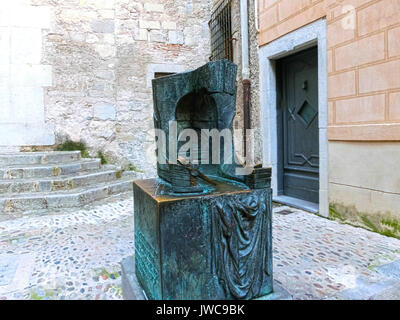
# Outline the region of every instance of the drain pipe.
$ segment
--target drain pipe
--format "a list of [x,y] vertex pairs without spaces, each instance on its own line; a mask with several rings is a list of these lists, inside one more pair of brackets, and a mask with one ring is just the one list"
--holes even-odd
[[240,0],[241,33],[242,57],[242,74],[243,96],[243,106],[244,128],[243,136],[244,142],[244,155],[246,158],[247,152],[247,134],[246,130],[250,128],[251,124],[250,121],[250,104],[251,84],[250,80],[249,57],[249,45],[248,14],[248,5],[247,0]]

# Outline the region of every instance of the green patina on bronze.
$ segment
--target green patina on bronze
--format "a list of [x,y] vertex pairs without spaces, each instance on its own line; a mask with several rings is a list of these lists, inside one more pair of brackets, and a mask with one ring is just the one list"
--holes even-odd
[[[181,192],[190,192],[190,186],[196,192],[200,188],[196,188],[197,184],[201,179],[191,179],[190,173],[182,169],[180,164],[171,164],[169,139],[170,139],[170,121],[177,121],[177,137],[186,129],[194,129],[201,138],[201,129],[224,131],[233,132],[233,122],[236,112],[236,82],[237,66],[227,60],[220,60],[211,62],[191,72],[186,72],[159,78],[153,80],[154,122],[154,127],[166,133],[166,163],[157,163],[157,169],[159,177],[170,183]],[[224,164],[224,154],[225,144],[231,145],[231,155],[235,154],[233,141],[226,141],[221,138],[219,152],[219,164],[212,164],[211,147],[208,156],[209,164],[204,164],[204,161],[197,165],[191,165],[205,175],[218,176],[245,183],[254,188],[267,188],[271,172],[269,168],[255,167],[254,174],[247,176],[236,175],[236,169],[243,166],[236,164],[230,157]],[[177,142],[177,150],[187,142]],[[198,142],[198,154],[201,155],[201,141]]]
[[[175,163],[166,156],[165,164],[157,164],[159,179],[134,181],[135,260],[136,275],[148,298],[153,299],[252,299],[272,293],[272,251],[271,222],[272,204],[270,182],[271,172],[270,168],[255,167],[250,175],[236,175],[237,164],[233,162],[216,164],[194,164],[189,162]],[[237,65],[224,60],[209,63],[196,70],[153,80],[154,120],[155,127],[166,132],[168,142],[170,121],[177,121],[177,134],[188,128],[198,131],[202,129],[232,130],[236,101],[236,79]],[[220,145],[220,159],[224,159],[224,140]],[[167,142],[167,156],[169,151]]]
[[272,292],[271,203],[271,190],[268,188],[253,190],[237,182],[219,181],[215,176],[217,183],[216,190],[205,195],[179,196],[173,195],[171,186],[158,179],[135,181],[134,186],[135,253],[136,275],[149,299],[249,299],[266,295]]

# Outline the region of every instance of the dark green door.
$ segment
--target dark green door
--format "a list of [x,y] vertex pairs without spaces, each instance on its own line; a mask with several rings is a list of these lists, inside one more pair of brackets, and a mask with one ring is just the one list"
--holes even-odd
[[280,149],[279,181],[281,194],[316,203],[319,203],[319,144],[318,121],[318,66],[317,47],[296,54],[279,61],[281,99],[279,105],[278,141]]

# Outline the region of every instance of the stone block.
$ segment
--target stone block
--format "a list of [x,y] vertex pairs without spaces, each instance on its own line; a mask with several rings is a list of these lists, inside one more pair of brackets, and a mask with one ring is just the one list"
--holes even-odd
[[11,283],[15,275],[18,265],[18,256],[14,255],[2,255],[0,261],[0,287],[6,286],[7,285]]
[[93,34],[88,34],[86,38],[86,42],[91,44],[99,42],[99,37],[97,35]]
[[95,76],[100,79],[109,80],[114,80],[115,78],[114,72],[109,70],[100,70],[95,72]]
[[25,87],[33,87],[52,86],[52,66],[48,65],[39,65],[23,64],[21,65],[10,65],[11,72],[9,80],[12,86]]
[[11,7],[11,13],[10,26],[15,27],[37,28],[40,29],[49,29],[51,26],[51,11],[50,7],[38,6],[33,6],[22,5],[18,6]]
[[144,4],[144,9],[149,12],[163,12],[164,10],[164,5],[155,3],[148,2]]
[[11,8],[10,6],[4,5],[2,3],[2,7],[0,11],[0,28],[3,27],[9,27],[10,25],[11,12]]
[[349,68],[376,61],[381,60],[385,58],[385,37],[384,33],[380,33],[351,43],[344,46],[340,47],[335,50],[335,62],[336,70],[339,70]]
[[11,28],[11,49],[10,53],[11,57],[11,64],[21,64],[25,63],[36,64],[40,64],[42,56],[42,34],[40,29]]
[[97,18],[97,13],[94,11],[85,10],[79,9],[62,9],[59,15],[59,17],[63,22],[68,23],[75,24],[73,23],[78,23],[83,22],[81,21],[87,22],[91,21]]
[[151,42],[166,42],[166,33],[162,31],[158,30],[151,30],[149,34],[149,38]]
[[10,33],[9,29],[4,27],[0,27],[0,67],[1,69],[1,65],[5,65],[9,64],[10,60]]
[[135,30],[133,34],[134,39],[138,41],[147,41],[148,39],[148,30],[146,29],[135,29]]
[[355,79],[356,81],[356,76],[354,71],[351,71],[328,76],[328,92],[329,98],[333,98],[338,97],[353,95],[356,93],[356,86]]
[[121,280],[122,293],[124,300],[143,300],[147,298],[143,295],[143,291],[138,282],[136,277],[135,266],[135,262],[134,257],[127,257],[121,261],[121,267],[122,271]]
[[104,43],[114,45],[115,43],[115,35],[113,34],[108,33],[103,35],[103,41]]
[[400,120],[400,92],[389,93],[389,119],[392,120]]
[[160,22],[155,20],[139,20],[139,27],[143,29],[160,29]]
[[385,121],[385,95],[381,94],[377,95],[341,100],[336,100],[336,122],[339,123],[362,122],[369,121]]
[[138,180],[134,181],[135,261],[137,278],[149,299],[188,299],[192,300],[203,299],[250,299],[263,296],[272,292],[272,260],[271,223],[272,205],[271,192],[269,188],[254,190],[245,189],[242,185],[228,182],[221,182],[211,194],[182,196],[170,195],[168,187],[153,180]]
[[344,28],[344,21],[345,20],[341,19],[332,23],[328,24],[327,29],[327,44],[328,48],[330,48],[344,42],[354,39],[355,35],[355,30],[346,28]]
[[43,88],[37,87],[17,86],[19,87],[11,87],[10,94],[10,105],[13,110],[13,122],[30,123],[44,123],[44,101]]
[[177,29],[176,22],[172,21],[163,21],[162,24],[162,28],[168,30],[173,30]]
[[69,37],[72,41],[77,42],[85,42],[86,38],[86,35],[84,33],[76,32],[69,32]]
[[1,65],[0,63],[0,87],[3,91],[4,88],[9,86],[9,66],[7,65]]
[[299,12],[303,10],[309,6],[310,2],[307,0],[300,0],[296,1],[290,0],[283,0],[278,3],[278,8],[279,18],[280,20],[284,20],[290,16]]
[[263,22],[266,28],[269,28],[275,25],[278,21],[278,13],[277,6],[275,5],[271,7],[268,7],[270,8],[264,10],[260,15],[260,21],[264,21]]
[[360,36],[373,32],[377,30],[382,29],[394,24],[398,23],[399,19],[398,16],[398,12],[400,12],[400,1],[378,1],[377,2],[363,9],[359,10],[357,14],[357,18],[358,32]]
[[0,295],[6,295],[11,292],[23,291],[29,284],[30,280],[30,276],[34,267],[35,259],[35,255],[30,253],[26,254],[6,254],[0,254]]
[[116,113],[115,106],[111,104],[107,103],[96,103],[94,106],[94,118],[96,118],[100,120],[115,120],[116,118]]
[[182,31],[173,30],[168,32],[168,43],[173,44],[184,44],[184,36]]
[[388,49],[389,57],[400,56],[400,27],[398,27],[388,31]]
[[[325,1],[313,1],[313,5],[311,5],[307,8],[292,15],[285,20],[276,25],[269,28],[270,25],[264,20],[260,20],[260,31],[259,44],[265,44],[295,30],[300,28],[304,26],[325,16],[326,16],[326,6]],[[263,12],[261,10],[261,15]]]
[[[13,120],[13,113],[11,112],[10,99],[10,89],[8,85],[7,86],[5,80],[5,85],[3,86],[0,85],[0,100],[1,112],[0,123],[5,123],[14,121]],[[0,79],[0,83],[1,85],[1,77]]]
[[93,32],[102,33],[114,33],[115,29],[115,24],[113,20],[96,20],[92,22],[91,27]]
[[391,61],[363,68],[359,70],[359,89],[360,93],[366,93],[381,90],[395,89],[400,88],[400,79],[399,75],[400,65],[400,59]]
[[37,124],[29,123],[4,123],[0,125],[0,146],[7,146],[30,145],[37,145],[41,146],[48,145],[53,145],[55,142],[54,130],[54,126],[50,125],[46,125],[42,123]]
[[115,0],[80,0],[80,5],[83,6],[84,6],[97,9],[113,9],[115,5]]
[[102,10],[98,10],[98,12],[100,16],[101,17],[105,19],[114,19],[115,17],[115,11],[110,9],[100,9]]
[[100,57],[104,59],[108,58],[113,57],[116,55],[116,48],[114,45],[106,44],[97,44],[93,46],[95,50],[99,55]]

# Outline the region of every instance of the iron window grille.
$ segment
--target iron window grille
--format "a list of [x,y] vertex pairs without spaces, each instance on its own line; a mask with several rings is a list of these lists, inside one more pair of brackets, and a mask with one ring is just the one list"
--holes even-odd
[[211,52],[210,61],[218,60],[223,59],[227,59],[233,61],[232,29],[231,12],[231,0],[221,0],[217,5],[212,13],[210,23],[209,21],[209,26],[211,34]]

